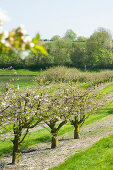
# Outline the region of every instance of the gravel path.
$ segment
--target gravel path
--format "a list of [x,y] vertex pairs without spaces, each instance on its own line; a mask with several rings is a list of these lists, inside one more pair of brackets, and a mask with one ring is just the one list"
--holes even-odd
[[[69,155],[72,155],[76,153],[86,149],[91,146],[102,138],[105,137],[110,136],[108,135],[113,134],[113,116],[112,114],[94,123],[88,125],[81,128],[81,139],[73,139],[73,135],[72,132],[66,134],[60,137],[59,143],[59,147],[55,149],[51,149],[50,147],[50,143],[40,144],[33,146],[28,149],[24,150],[23,154],[22,155],[22,160],[19,165],[13,166],[15,165],[8,165],[1,169],[5,169],[8,170],[10,169],[15,170],[13,169],[20,170],[47,170],[52,167],[56,166],[61,163],[63,162],[71,156]],[[11,156],[7,157],[5,157],[1,159],[1,162],[6,162],[6,164],[11,163]]]

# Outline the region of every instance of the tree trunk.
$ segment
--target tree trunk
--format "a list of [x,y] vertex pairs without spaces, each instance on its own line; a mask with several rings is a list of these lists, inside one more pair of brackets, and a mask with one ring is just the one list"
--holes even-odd
[[13,164],[19,163],[19,162],[21,159],[21,144],[15,143],[13,147],[12,161]]
[[77,124],[73,127],[75,127],[74,132],[74,139],[79,139],[80,138],[79,129],[79,125]]
[[19,162],[21,159],[21,144],[20,139],[21,135],[21,131],[19,131],[17,130],[15,134],[14,132],[15,137],[14,135],[13,145],[13,149],[12,158],[12,163],[14,164],[19,163]]
[[57,132],[56,134],[52,134],[52,140],[51,147],[52,149],[57,147],[58,145],[58,137]]

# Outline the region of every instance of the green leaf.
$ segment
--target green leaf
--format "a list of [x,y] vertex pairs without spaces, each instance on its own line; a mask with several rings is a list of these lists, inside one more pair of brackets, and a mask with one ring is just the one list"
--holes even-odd
[[35,45],[34,49],[35,47],[35,49],[40,51],[42,54],[47,55],[48,55],[48,54],[44,47],[43,46]]
[[36,37],[33,38],[32,41],[34,44],[37,44],[40,39],[40,35],[38,34],[37,33]]
[[38,51],[34,48],[32,48],[31,50],[35,55],[37,52]]

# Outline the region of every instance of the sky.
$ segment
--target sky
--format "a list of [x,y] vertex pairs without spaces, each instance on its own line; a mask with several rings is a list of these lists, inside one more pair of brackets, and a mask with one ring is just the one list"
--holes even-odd
[[34,36],[37,34],[35,33],[40,33],[41,39],[50,39],[55,35],[59,35],[62,37],[68,29],[72,29],[77,35],[78,36],[83,36],[88,37],[99,27],[103,27],[110,30],[112,33],[113,31],[113,0],[0,0],[0,8],[3,10],[7,11],[7,13],[10,18],[10,22],[5,22],[3,26],[5,30],[9,31],[17,27],[21,24],[24,24],[27,31],[29,35]]

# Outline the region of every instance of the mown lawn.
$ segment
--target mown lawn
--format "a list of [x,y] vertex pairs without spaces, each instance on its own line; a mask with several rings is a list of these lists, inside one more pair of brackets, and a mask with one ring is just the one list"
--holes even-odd
[[17,74],[21,75],[25,74],[26,75],[34,75],[41,74],[45,71],[40,70],[42,71],[37,70],[33,70],[23,69],[16,69],[18,70],[12,69],[0,69],[0,75],[15,75],[15,74],[19,75]]

